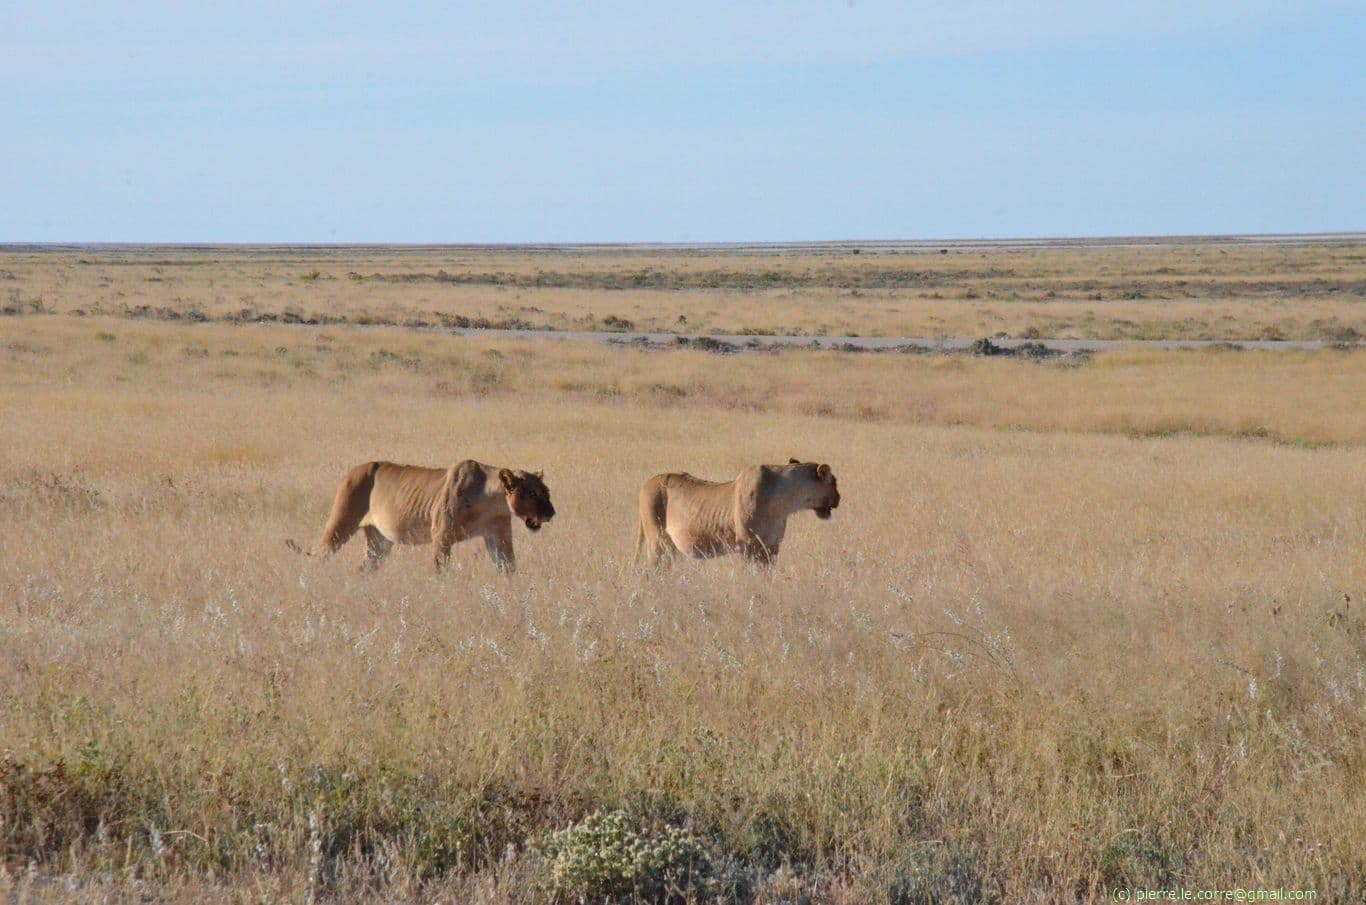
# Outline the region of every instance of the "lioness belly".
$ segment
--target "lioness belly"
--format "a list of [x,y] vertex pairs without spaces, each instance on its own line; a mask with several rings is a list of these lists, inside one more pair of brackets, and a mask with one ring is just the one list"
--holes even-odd
[[678,550],[685,555],[700,558],[707,558],[725,554],[733,551],[735,547],[734,533],[729,531],[704,533],[677,524],[667,524],[666,531]]
[[371,511],[362,522],[362,526],[373,526],[390,541],[401,544],[426,544],[431,542],[431,528],[429,523],[425,521],[404,524],[403,520],[382,511]]

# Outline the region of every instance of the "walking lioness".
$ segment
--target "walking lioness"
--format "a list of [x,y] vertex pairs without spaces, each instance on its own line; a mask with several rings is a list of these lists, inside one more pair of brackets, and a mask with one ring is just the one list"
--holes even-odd
[[651,566],[666,562],[677,552],[696,558],[708,558],[738,551],[750,561],[766,565],[777,555],[790,514],[812,508],[820,519],[828,519],[840,501],[836,479],[829,466],[791,459],[789,465],[756,465],[745,469],[733,481],[722,483],[700,479],[683,472],[652,476],[641,488],[637,561],[642,558]]
[[[515,572],[511,527],[512,517],[521,519],[530,531],[536,531],[556,514],[541,474],[498,468],[467,459],[446,470],[382,462],[370,462],[353,468],[338,488],[329,520],[316,548],[308,555],[329,556],[347,542],[360,527],[366,532],[368,569],[377,567],[395,544],[432,544],[434,566],[439,570],[446,564],[453,543],[481,536],[491,559],[500,571]],[[288,540],[290,548],[304,553],[297,543]]]

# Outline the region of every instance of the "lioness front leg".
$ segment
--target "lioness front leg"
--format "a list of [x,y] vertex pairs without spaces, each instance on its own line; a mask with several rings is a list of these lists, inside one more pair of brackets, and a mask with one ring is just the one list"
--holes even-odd
[[496,527],[484,536],[485,549],[497,569],[501,572],[511,574],[516,572],[516,566],[510,525]]
[[457,538],[458,532],[448,525],[442,525],[439,530],[434,530],[432,539],[433,549],[433,563],[435,572],[440,573],[448,563],[451,549]]
[[768,546],[756,537],[752,537],[738,545],[742,556],[750,563],[766,568],[772,567],[772,563],[778,552],[776,545]]

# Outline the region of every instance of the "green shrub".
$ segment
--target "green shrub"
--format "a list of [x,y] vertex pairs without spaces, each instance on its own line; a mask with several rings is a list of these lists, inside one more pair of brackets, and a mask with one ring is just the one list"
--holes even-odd
[[542,837],[535,846],[543,870],[542,883],[546,891],[558,901],[612,902],[626,899],[662,901],[691,892],[700,892],[712,884],[713,862],[703,844],[685,829],[668,825],[656,830],[643,828],[631,817],[620,810],[607,813],[595,812],[577,824]]
[[912,850],[889,868],[884,885],[880,888],[875,884],[867,890],[870,900],[887,902],[891,905],[980,905],[984,903],[1001,901],[1001,891],[985,870],[981,856],[971,848],[929,845]]
[[1140,832],[1136,830],[1121,835],[1107,843],[1100,854],[1100,871],[1102,883],[1108,886],[1126,886],[1152,888],[1163,888],[1175,885],[1183,873],[1185,857],[1178,847],[1165,840],[1155,831]]

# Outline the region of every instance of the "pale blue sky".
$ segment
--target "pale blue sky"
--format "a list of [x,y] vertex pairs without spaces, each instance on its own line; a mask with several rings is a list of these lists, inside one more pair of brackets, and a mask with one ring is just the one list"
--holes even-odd
[[1259,0],[842,2],[690,3],[30,3],[5,0],[0,13],[0,241],[363,242],[725,241],[1346,231],[1366,229],[1366,2]]

